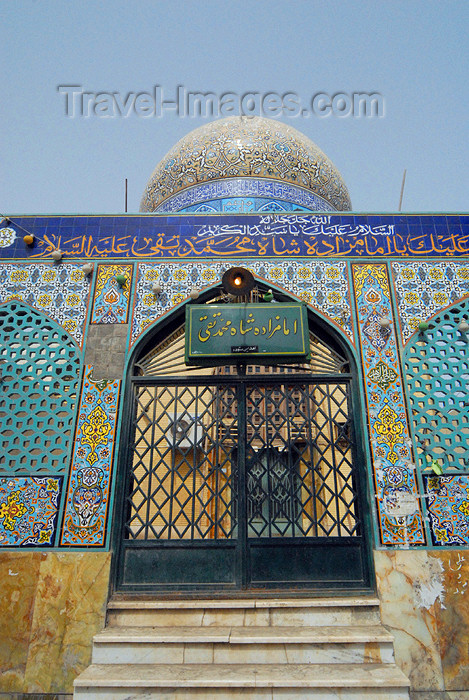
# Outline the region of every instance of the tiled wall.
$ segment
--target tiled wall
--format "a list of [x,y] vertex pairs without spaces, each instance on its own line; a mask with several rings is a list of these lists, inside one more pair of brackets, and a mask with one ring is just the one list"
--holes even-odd
[[[423,262],[319,260],[300,258],[250,260],[226,259],[96,264],[90,278],[84,274],[79,263],[0,263],[0,310],[19,302],[55,320],[75,345],[78,358],[83,346],[90,357],[95,328],[122,327],[121,344],[128,329],[127,354],[161,317],[184,306],[192,287],[201,290],[215,287],[226,267],[243,264],[258,278],[308,304],[311,310],[331,324],[350,346],[361,369],[365,411],[364,418],[370,439],[370,483],[376,503],[375,545],[387,547],[467,547],[469,523],[469,468],[464,446],[468,439],[463,431],[458,464],[451,462],[435,444],[425,451],[425,443],[441,431],[441,403],[430,416],[423,432],[415,418],[416,408],[412,404],[412,361],[417,378],[427,355],[437,349],[442,362],[450,349],[454,377],[462,377],[457,408],[460,414],[451,417],[452,440],[458,439],[464,406],[469,400],[466,341],[456,329],[459,320],[469,314],[469,266],[461,261],[427,261]],[[69,458],[50,474],[25,466],[17,475],[0,463],[0,547],[108,547],[121,395],[122,368],[109,377],[94,376],[93,367],[84,364],[75,403],[76,421]],[[430,320],[427,342],[416,329],[420,320]],[[431,470],[431,459],[436,459],[445,472],[440,478]],[[155,296],[150,287],[157,281],[162,291]],[[388,316],[392,324],[383,328],[378,320]],[[9,392],[8,380],[0,383],[1,392]],[[438,387],[431,386],[430,401]],[[455,512],[454,497],[459,504]]]
[[[58,324],[73,342],[82,368],[75,400],[74,438],[68,461],[50,475],[26,469],[13,474],[0,464],[0,565],[2,600],[0,607],[0,692],[70,693],[73,678],[89,663],[92,634],[102,626],[109,581],[109,539],[123,380],[122,363],[106,377],[94,373],[84,354],[100,326],[119,327],[119,341],[128,355],[160,317],[182,307],[192,287],[202,290],[215,286],[225,268],[241,263],[270,285],[306,302],[314,313],[332,325],[350,347],[362,371],[363,423],[369,437],[370,491],[376,505],[375,536],[375,565],[384,621],[396,634],[398,662],[410,677],[414,691],[456,692],[469,686],[467,563],[469,559],[469,466],[466,471],[463,452],[458,466],[445,460],[435,441],[425,451],[408,388],[412,381],[412,362],[429,362],[439,347],[439,363],[449,354],[458,365],[458,377],[467,370],[462,336],[455,329],[466,312],[469,294],[469,266],[461,259],[406,260],[318,258],[284,255],[284,248],[277,257],[260,255],[255,259],[222,255],[188,260],[143,258],[138,261],[95,257],[93,275],[86,277],[79,262],[6,261],[0,264],[0,310],[13,301],[23,303]],[[431,322],[427,335],[420,336],[417,327],[422,319]],[[442,476],[431,470],[431,458],[436,458],[443,470]],[[455,398],[466,404],[467,381]],[[378,319],[388,315],[392,325],[383,329]],[[158,282],[163,292],[153,295],[151,283]],[[122,286],[115,281],[116,273],[127,278]],[[9,389],[7,383],[0,382],[0,393]]]

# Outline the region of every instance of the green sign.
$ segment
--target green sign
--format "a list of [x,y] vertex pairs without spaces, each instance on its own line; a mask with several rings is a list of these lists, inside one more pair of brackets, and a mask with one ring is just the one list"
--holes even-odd
[[218,360],[224,363],[227,359],[238,361],[243,357],[262,362],[270,359],[283,362],[292,362],[309,359],[309,335],[306,305],[300,303],[246,304],[227,304],[220,305],[216,304],[197,305],[187,304],[186,311],[185,359],[187,364],[218,364]]

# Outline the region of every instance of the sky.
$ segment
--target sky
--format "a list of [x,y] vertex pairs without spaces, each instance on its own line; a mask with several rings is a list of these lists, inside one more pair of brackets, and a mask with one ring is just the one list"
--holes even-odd
[[[403,175],[407,171],[402,210],[408,212],[468,212],[469,172],[468,124],[469,4],[466,0],[413,0],[381,2],[374,0],[148,0],[2,0],[2,104],[0,112],[0,212],[4,215],[40,213],[123,213],[125,182],[128,178],[128,212],[138,212],[141,196],[153,169],[173,145],[188,132],[214,118],[180,114],[175,108],[153,109],[149,98],[135,96],[147,92],[156,103],[175,100],[177,85],[181,94],[201,92],[215,95],[255,93],[258,106],[268,94],[293,94],[309,115],[285,111],[276,117],[306,134],[327,154],[344,176],[355,212],[397,212]],[[339,101],[327,116],[311,109],[313,97],[323,95],[322,107],[338,93],[349,98],[357,93],[380,94],[381,116],[344,114],[349,103]],[[90,96],[71,98],[71,87]]]

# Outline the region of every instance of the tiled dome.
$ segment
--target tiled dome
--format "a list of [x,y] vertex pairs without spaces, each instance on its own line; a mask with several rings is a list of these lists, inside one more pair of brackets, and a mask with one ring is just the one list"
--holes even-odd
[[[209,123],[192,131],[178,142],[156,167],[147,185],[142,198],[140,210],[146,212],[189,210],[187,204],[194,206],[223,196],[234,197],[253,193],[254,180],[259,191],[259,184],[265,194],[269,182],[274,189],[273,198],[287,200],[292,197],[307,209],[346,211],[351,209],[351,203],[346,186],[338,170],[322,151],[308,138],[297,130],[279,121],[258,117],[245,117],[235,116]],[[279,183],[284,183],[285,189],[278,188]],[[208,187],[206,183],[212,183],[214,187]],[[315,202],[319,202],[320,206],[315,207]]]

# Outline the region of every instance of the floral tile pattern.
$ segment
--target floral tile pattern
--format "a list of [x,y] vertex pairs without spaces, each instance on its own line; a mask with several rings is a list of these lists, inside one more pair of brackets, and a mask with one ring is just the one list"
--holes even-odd
[[24,264],[7,263],[0,266],[0,302],[5,302],[16,299],[20,300],[50,317],[62,326],[77,342],[82,348],[84,335],[84,326],[88,308],[90,284],[83,272],[80,264],[66,263],[61,264],[29,263]]
[[45,547],[54,545],[57,520],[63,477],[48,477],[17,476],[13,477],[0,477],[0,547],[38,546]]
[[115,433],[120,390],[120,380],[93,380],[93,367],[88,365],[85,372],[81,396],[71,472],[68,484],[65,515],[60,544],[80,546],[103,546],[105,541],[115,440]]
[[[98,265],[97,280],[92,313],[91,323],[101,323],[106,324],[123,323],[127,323],[129,300],[133,266],[131,265]],[[123,275],[126,279],[125,284],[121,286],[116,279],[116,275]]]
[[[136,341],[139,335],[153,322],[179,304],[187,300],[190,291],[193,287],[199,290],[219,284],[224,270],[237,265],[243,265],[255,275],[289,291],[331,321],[353,341],[353,329],[350,308],[350,295],[346,263],[341,261],[335,263],[297,259],[287,260],[248,262],[241,260],[175,263],[138,263],[136,293],[132,319],[132,344]],[[151,285],[156,282],[161,286],[162,292],[156,296],[151,290]]]
[[403,263],[397,262],[392,263],[395,291],[398,304],[402,337],[405,344],[417,331],[420,321],[429,319],[439,311],[461,299],[469,294],[469,264],[455,261],[439,262],[431,262],[415,261]]
[[432,542],[434,546],[469,545],[469,474],[447,476],[425,475],[423,476]]
[[392,318],[390,285],[385,264],[356,264],[352,266],[358,319],[360,330],[360,340],[365,386],[369,427],[374,467],[374,477],[381,544],[398,546],[421,545],[426,543],[411,447],[395,332],[393,326],[382,327],[378,321],[383,317]]

